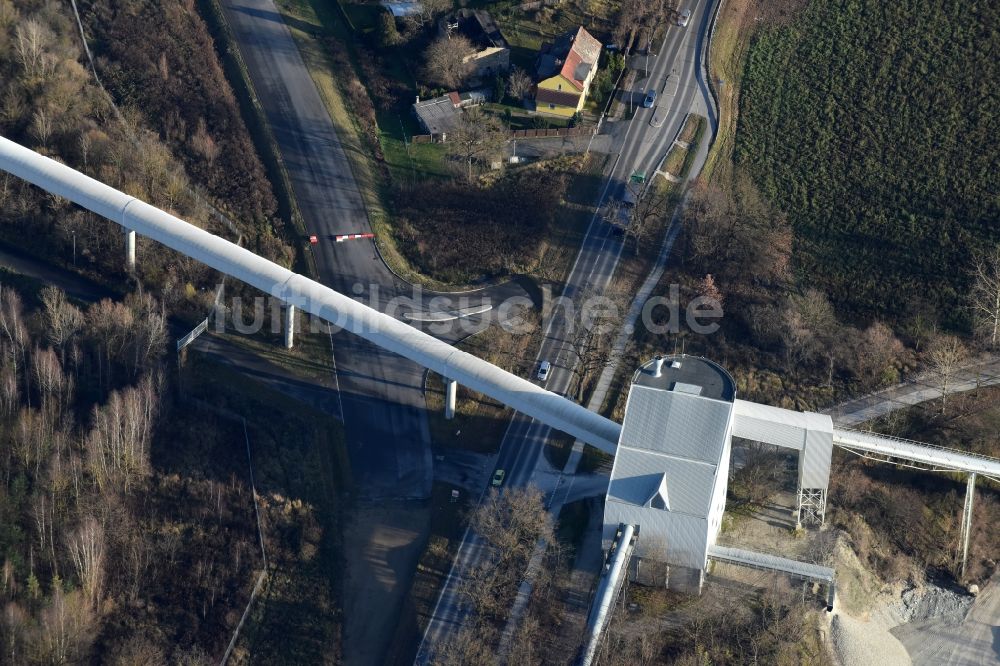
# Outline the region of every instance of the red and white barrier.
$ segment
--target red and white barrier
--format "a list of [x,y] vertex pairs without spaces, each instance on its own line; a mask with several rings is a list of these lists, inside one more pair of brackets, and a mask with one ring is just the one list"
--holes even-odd
[[339,243],[349,240],[362,239],[370,239],[374,238],[374,233],[358,233],[354,234],[335,235],[335,241]]

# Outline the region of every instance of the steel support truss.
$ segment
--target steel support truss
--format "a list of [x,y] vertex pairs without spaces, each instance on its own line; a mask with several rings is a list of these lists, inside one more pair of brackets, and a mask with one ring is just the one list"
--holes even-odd
[[797,522],[796,527],[801,528],[803,524],[813,524],[822,525],[825,521],[826,499],[827,492],[825,488],[799,488],[797,495]]

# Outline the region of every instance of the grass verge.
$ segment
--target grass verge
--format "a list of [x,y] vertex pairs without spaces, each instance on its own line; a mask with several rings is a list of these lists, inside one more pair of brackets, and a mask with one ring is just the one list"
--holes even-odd
[[700,176],[708,181],[715,177],[725,183],[732,174],[732,160],[737,124],[739,94],[746,56],[754,31],[754,23],[746,19],[752,15],[752,0],[726,0],[721,7],[712,40],[709,56],[710,76],[715,79],[719,109],[719,122],[717,135]]

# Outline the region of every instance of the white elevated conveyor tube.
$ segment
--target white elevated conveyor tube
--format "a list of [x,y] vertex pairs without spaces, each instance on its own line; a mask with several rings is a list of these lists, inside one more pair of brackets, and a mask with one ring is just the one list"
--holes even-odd
[[621,426],[573,402],[451,346],[312,280],[288,270],[224,239],[209,233],[131,196],[114,189],[71,168],[0,137],[0,168],[49,192],[64,197],[93,212],[263,291],[301,309],[477,391],[485,394],[525,414],[610,453],[616,450]]
[[627,566],[632,553],[635,530],[634,525],[622,524],[615,541],[615,548],[610,562],[606,563],[596,591],[587,624],[587,639],[579,662],[581,666],[591,666],[600,643],[602,633],[613,611],[612,607],[618,595],[627,572]]

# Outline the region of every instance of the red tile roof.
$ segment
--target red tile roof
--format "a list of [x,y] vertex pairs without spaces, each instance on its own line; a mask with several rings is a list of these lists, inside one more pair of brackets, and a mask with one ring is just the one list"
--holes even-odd
[[563,106],[577,107],[580,95],[578,93],[563,91],[558,91],[542,88],[538,88],[536,96],[536,103],[541,104],[547,104],[551,103]]
[[561,70],[561,75],[572,82],[579,90],[583,90],[584,78],[577,78],[577,71],[580,64],[585,63],[592,68],[596,68],[601,49],[601,43],[582,27],[579,27],[573,38],[571,47],[566,57]]

